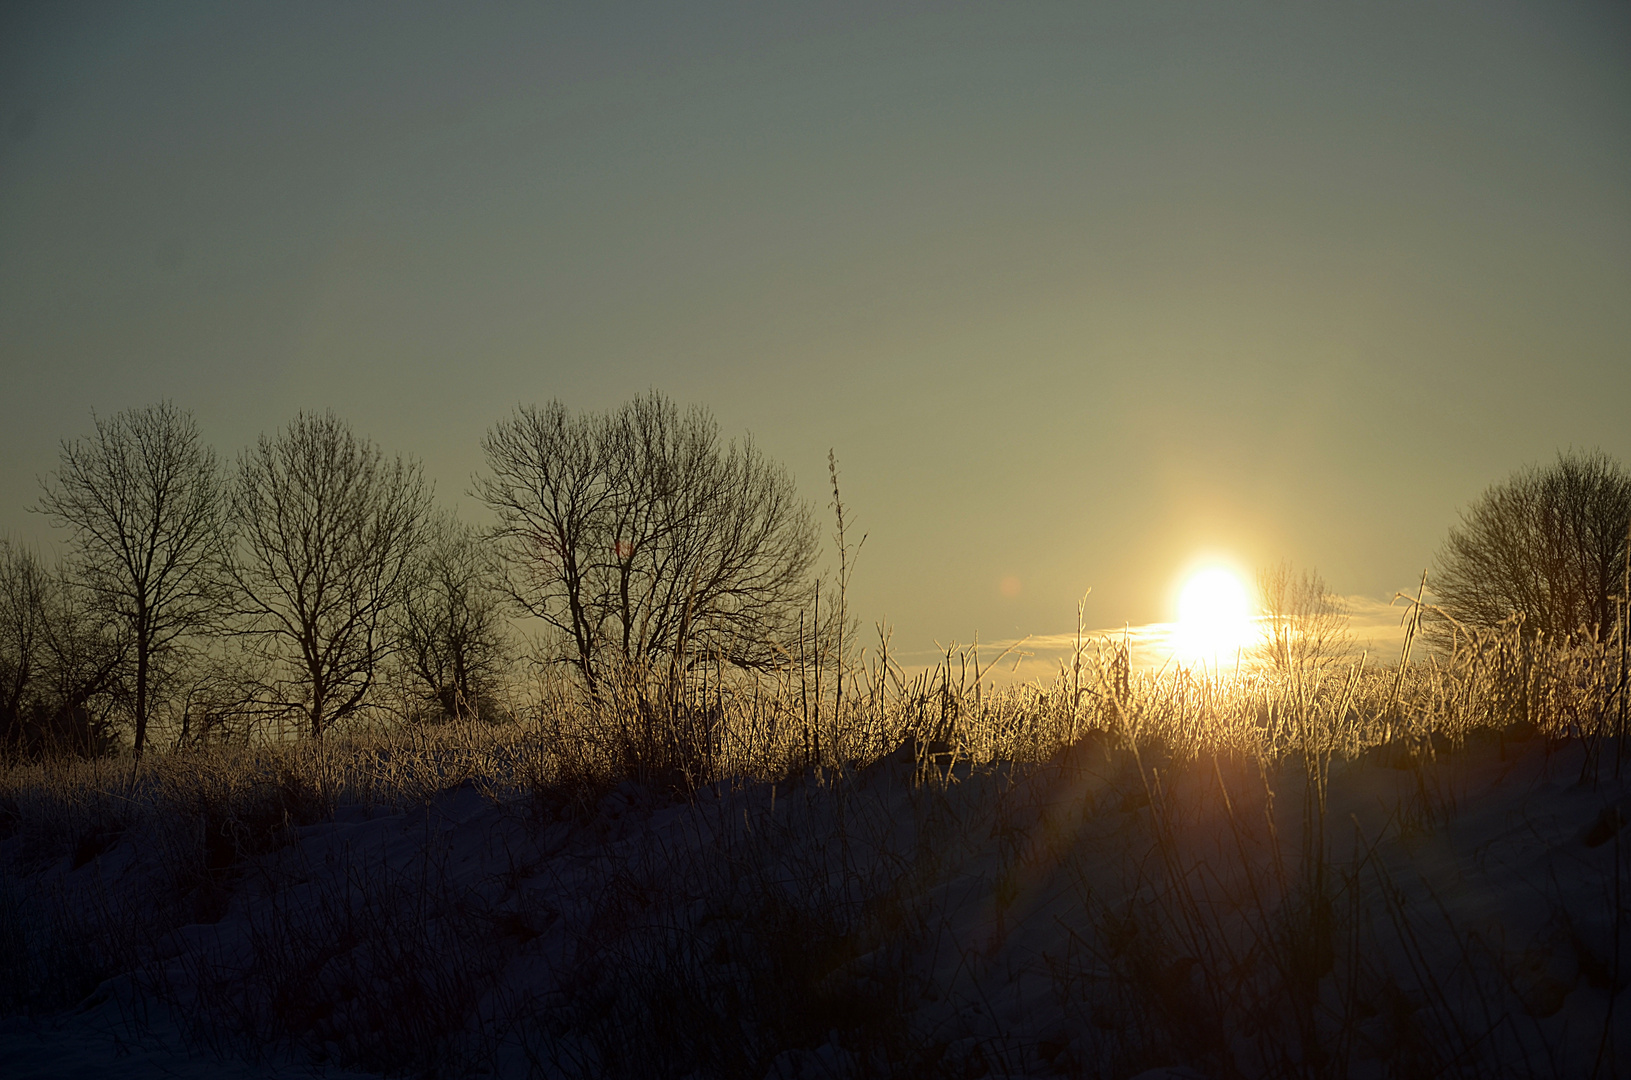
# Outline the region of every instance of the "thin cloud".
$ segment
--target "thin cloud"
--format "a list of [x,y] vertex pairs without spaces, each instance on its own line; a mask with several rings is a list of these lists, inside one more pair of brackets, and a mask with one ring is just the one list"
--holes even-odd
[[[971,665],[977,657],[981,674],[999,685],[1052,680],[1070,661],[1079,643],[1088,656],[1124,644],[1128,645],[1134,670],[1160,670],[1178,662],[1175,645],[1178,624],[1167,622],[1152,623],[1054,633],[965,642],[941,642],[937,650],[920,650],[892,653],[892,658],[910,677],[944,662],[949,648],[954,660],[966,656]],[[1409,604],[1405,601],[1355,595],[1337,597],[1347,612],[1352,656],[1367,655],[1373,662],[1391,659],[1391,654],[1402,648]]]

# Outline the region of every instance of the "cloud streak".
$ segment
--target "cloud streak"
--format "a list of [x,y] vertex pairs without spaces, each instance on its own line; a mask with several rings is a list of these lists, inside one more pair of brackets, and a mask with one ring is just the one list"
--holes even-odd
[[[1031,635],[983,641],[939,643],[938,651],[922,650],[890,654],[910,676],[944,663],[948,649],[954,660],[966,654],[971,664],[977,658],[982,676],[989,671],[992,683],[1001,684],[1051,681],[1071,661],[1078,644],[1089,657],[1124,644],[1128,645],[1134,670],[1155,671],[1198,663],[1180,656],[1177,644],[1179,629],[1175,622],[1157,622],[1134,625]],[[1402,648],[1409,603],[1356,595],[1338,598],[1347,611],[1352,657],[1366,656],[1370,662],[1391,662]],[[1233,667],[1236,657],[1219,658],[1225,667]],[[1239,660],[1250,661],[1249,650],[1241,650]]]

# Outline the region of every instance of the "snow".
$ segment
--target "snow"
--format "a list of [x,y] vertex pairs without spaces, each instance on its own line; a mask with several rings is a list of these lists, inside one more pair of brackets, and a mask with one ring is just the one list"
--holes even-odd
[[[1184,766],[1087,743],[1039,767],[958,765],[924,780],[907,752],[845,773],[814,771],[778,784],[716,785],[680,801],[626,781],[576,816],[469,781],[408,809],[348,805],[234,871],[215,917],[158,933],[137,964],[70,1010],[0,1023],[0,1056],[7,1078],[101,1076],[648,1075],[729,1055],[768,1080],[882,1075],[906,1053],[948,1075],[1201,1077],[1202,1053],[1226,1054],[1245,1074],[1318,1064],[1298,1057],[1296,1009],[1281,1009],[1263,944],[1280,940],[1293,967],[1307,957],[1307,1023],[1326,1026],[1320,1045],[1346,1053],[1351,1076],[1381,1075],[1411,1055],[1449,1054],[1459,1037],[1501,1046],[1513,1074],[1631,1074],[1631,1004],[1610,1002],[1620,988],[1631,774],[1612,744],[1485,735],[1411,755],[1391,747],[1329,767],[1323,829],[1309,829],[1308,775],[1289,761],[1268,789],[1253,763]],[[81,865],[30,866],[6,840],[11,889],[39,904],[98,896],[126,923],[157,900],[163,855],[129,834]],[[1301,857],[1322,841],[1330,907],[1302,903],[1315,861]],[[1346,1024],[1331,1019],[1360,999],[1376,1005]],[[1279,1009],[1284,1028],[1247,1030]],[[1127,972],[1144,972],[1148,993],[1129,990]],[[1178,1032],[1140,1046],[1138,1030]],[[1224,974],[1227,958],[1262,968]]]

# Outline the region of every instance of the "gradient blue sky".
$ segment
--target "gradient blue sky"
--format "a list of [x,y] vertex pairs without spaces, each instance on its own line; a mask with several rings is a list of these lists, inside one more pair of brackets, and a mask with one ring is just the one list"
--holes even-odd
[[1463,504],[1516,468],[1575,445],[1631,459],[1631,14],[1626,3],[1191,4],[40,4],[9,3],[0,18],[0,532],[44,543],[45,523],[26,512],[58,448],[101,414],[167,397],[190,409],[225,456],[304,409],[333,408],[386,447],[420,457],[443,499],[480,520],[466,493],[485,429],[523,401],[605,410],[650,387],[711,408],[727,433],[751,432],[821,506],[832,446],[854,522],[870,534],[854,580],[858,610],[896,624],[898,646],[1065,631],[1084,588],[1093,625],[1165,619],[1182,568],[1211,553],[1248,567],[1282,557],[1319,568],[1337,592],[1382,598],[1414,583]]

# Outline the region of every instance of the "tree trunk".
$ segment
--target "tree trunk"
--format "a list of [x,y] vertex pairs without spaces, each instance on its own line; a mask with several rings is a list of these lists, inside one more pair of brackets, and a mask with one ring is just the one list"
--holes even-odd
[[137,650],[137,670],[136,674],[134,754],[139,761],[144,751],[148,716],[148,692],[150,653],[150,643],[145,627],[138,631]]
[[325,704],[327,695],[321,671],[314,666],[311,668],[312,694],[309,716],[311,727],[311,735],[314,740],[320,739],[323,733]]

